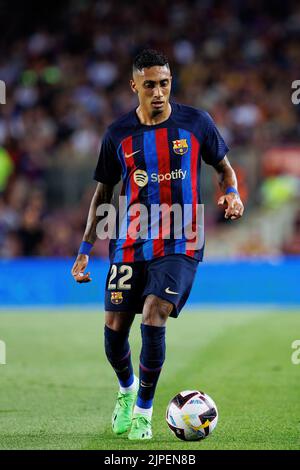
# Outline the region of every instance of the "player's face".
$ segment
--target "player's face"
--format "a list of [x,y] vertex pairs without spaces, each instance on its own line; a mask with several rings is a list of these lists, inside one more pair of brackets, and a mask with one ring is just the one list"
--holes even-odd
[[133,80],[131,80],[130,84],[133,91],[138,94],[140,105],[149,115],[154,116],[164,112],[168,107],[171,88],[171,84],[172,78],[170,73],[170,69],[166,66],[154,66],[149,68],[145,68],[140,71],[135,71],[133,75]]

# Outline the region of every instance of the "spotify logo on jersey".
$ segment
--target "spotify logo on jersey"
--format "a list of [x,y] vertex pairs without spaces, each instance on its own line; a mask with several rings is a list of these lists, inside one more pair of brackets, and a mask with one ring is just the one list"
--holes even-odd
[[144,187],[148,182],[148,176],[146,171],[142,170],[136,170],[134,173],[134,180],[136,184],[140,187]]
[[[152,173],[151,176],[151,182],[154,183],[160,183],[165,180],[167,181],[173,179],[173,180],[180,179],[184,180],[186,178],[187,170],[177,169],[172,171],[171,172],[171,173],[160,174]],[[145,170],[136,170],[134,174],[134,180],[136,184],[140,187],[144,187],[148,182],[148,176]]]

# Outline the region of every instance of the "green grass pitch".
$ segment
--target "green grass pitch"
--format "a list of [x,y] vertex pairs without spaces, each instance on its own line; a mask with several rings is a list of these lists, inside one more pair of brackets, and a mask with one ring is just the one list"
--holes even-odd
[[[300,337],[300,312],[276,311],[270,312],[242,310],[234,312],[200,311],[184,311],[178,320],[170,319],[167,328],[167,357],[157,390],[154,406],[153,428],[154,436],[151,441],[141,443],[131,442],[125,436],[115,437],[111,432],[110,421],[117,390],[117,381],[104,356],[102,331],[103,327],[103,314],[83,309],[72,313],[57,310],[29,313],[25,311],[0,313],[0,339],[6,342],[8,364],[0,366],[0,449],[158,449],[170,450],[239,449],[300,449],[300,365],[293,365],[291,361],[292,350],[291,343]],[[176,439],[167,427],[164,416],[166,407],[170,399],[181,390],[198,388],[208,393],[216,401],[219,411],[218,427],[207,440],[195,442],[184,442]],[[132,352],[137,371],[140,344],[139,315],[131,333]]]

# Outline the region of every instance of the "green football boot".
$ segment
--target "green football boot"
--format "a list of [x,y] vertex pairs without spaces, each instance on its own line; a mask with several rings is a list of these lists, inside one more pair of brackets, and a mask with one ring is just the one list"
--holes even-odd
[[144,415],[138,414],[133,416],[131,429],[129,435],[128,434],[128,439],[133,440],[148,440],[152,438],[151,419]]
[[[117,402],[112,415],[112,429],[114,433],[118,435],[122,434],[126,432],[130,429],[132,422],[132,418],[133,410],[135,403],[137,395],[138,389],[135,391],[131,391],[126,393],[118,392],[117,398]],[[138,380],[135,376],[135,380],[138,384]]]

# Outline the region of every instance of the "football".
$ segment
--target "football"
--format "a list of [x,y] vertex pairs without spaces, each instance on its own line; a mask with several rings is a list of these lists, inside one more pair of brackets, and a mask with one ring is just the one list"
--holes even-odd
[[195,390],[187,390],[179,393],[169,402],[166,413],[166,420],[169,427],[176,437],[182,440],[191,441],[201,440],[209,436],[216,427],[218,419],[218,411],[215,403],[210,396],[203,392]]

